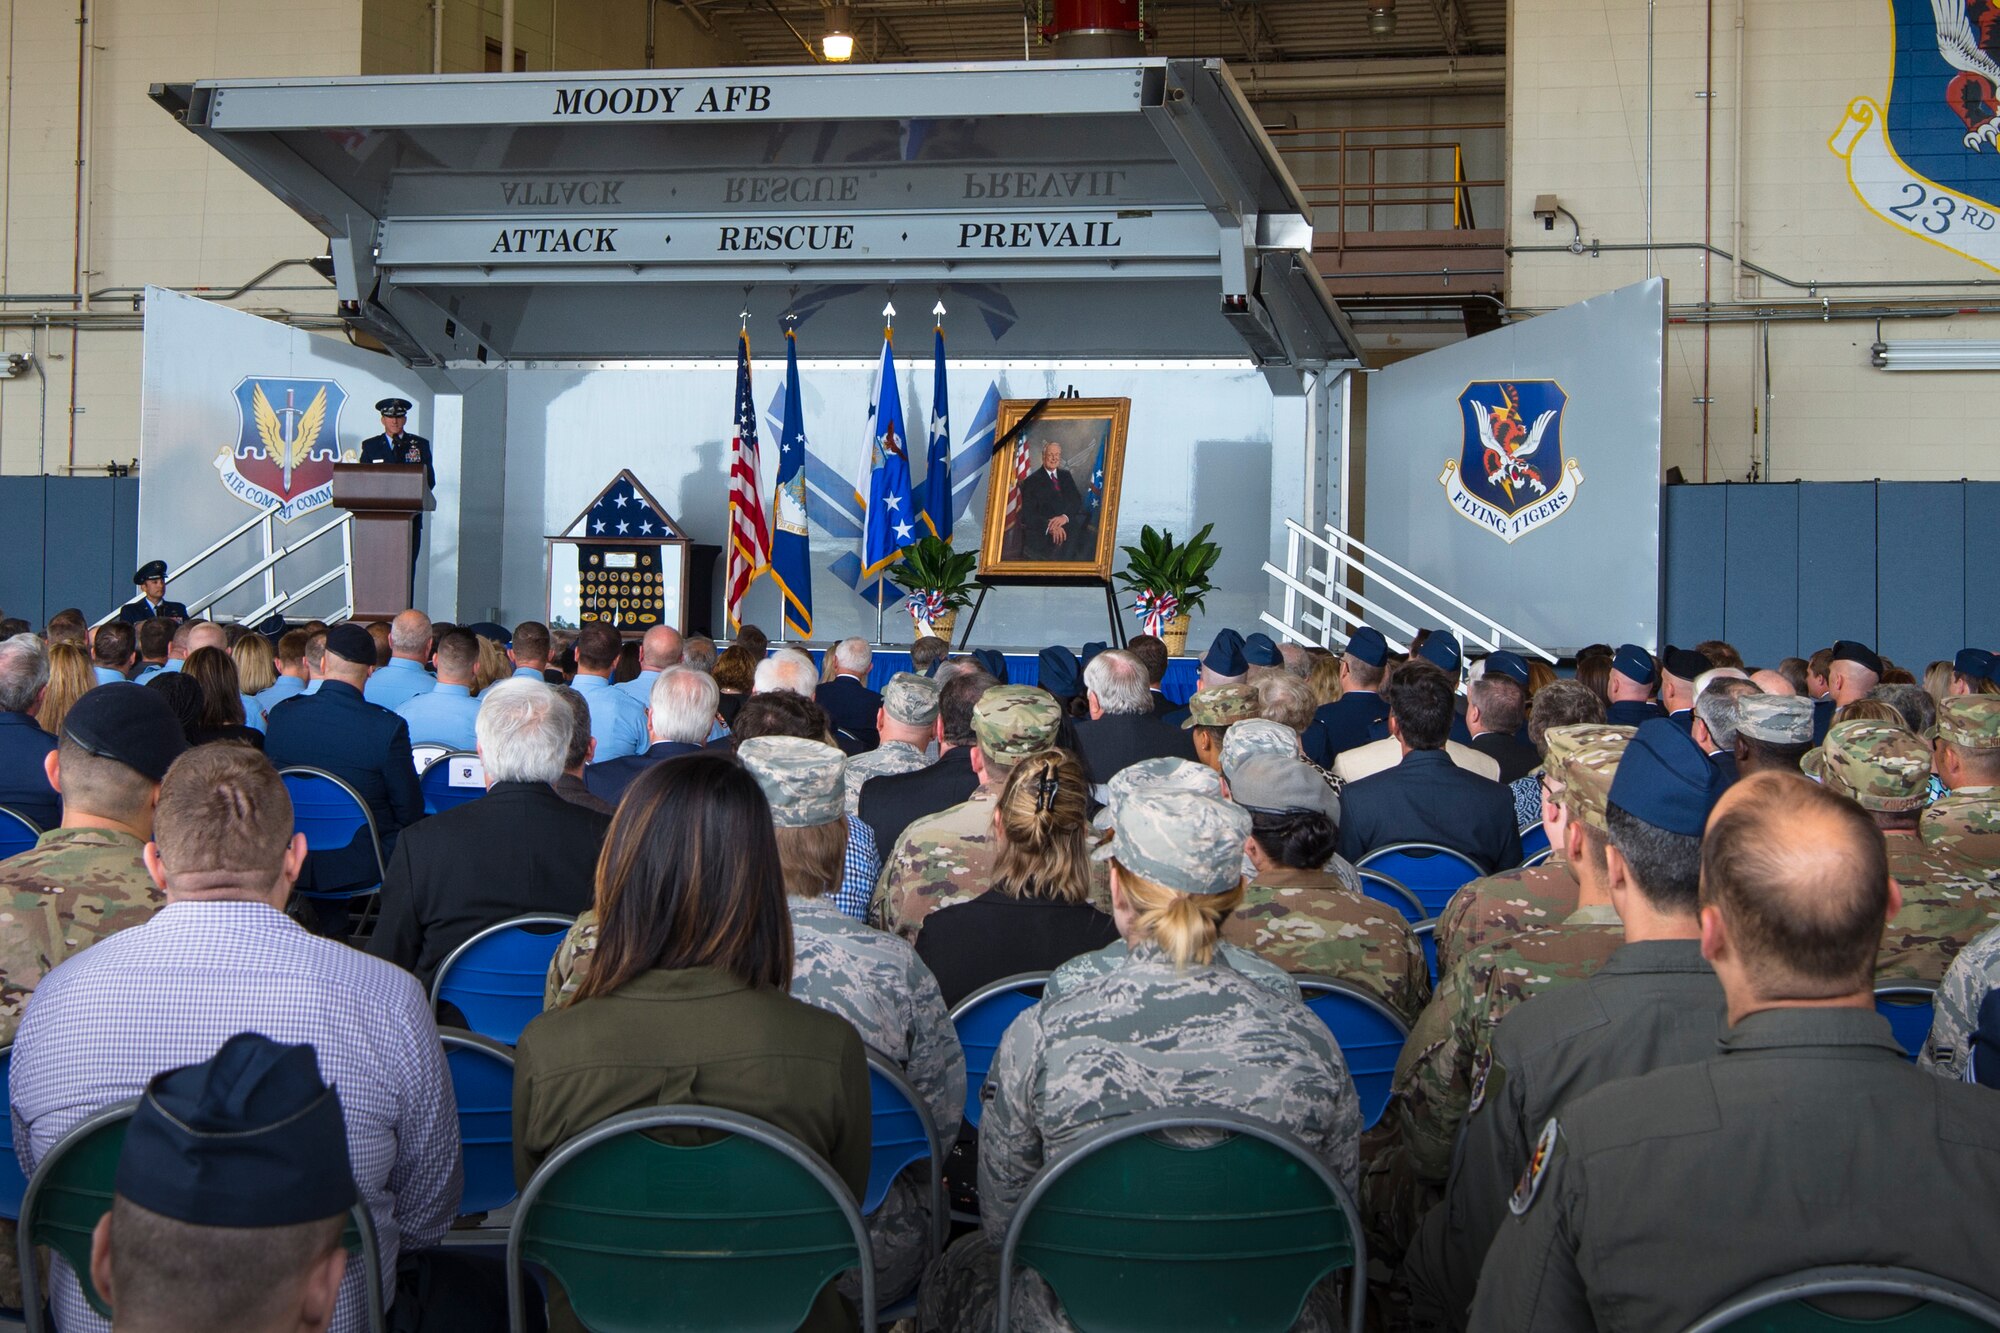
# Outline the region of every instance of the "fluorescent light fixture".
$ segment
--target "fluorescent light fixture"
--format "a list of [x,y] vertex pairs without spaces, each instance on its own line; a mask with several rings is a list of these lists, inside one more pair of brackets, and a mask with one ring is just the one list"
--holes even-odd
[[848,61],[852,57],[854,42],[850,12],[846,5],[833,5],[826,12],[824,32],[821,40],[822,54],[827,61],[837,63]]
[[1367,27],[1371,36],[1379,38],[1394,35],[1397,30],[1397,18],[1394,0],[1373,0],[1369,7],[1367,17]]
[[1888,371],[2000,371],[2000,340],[1947,340],[1904,340],[1874,343],[1871,348],[1872,365]]

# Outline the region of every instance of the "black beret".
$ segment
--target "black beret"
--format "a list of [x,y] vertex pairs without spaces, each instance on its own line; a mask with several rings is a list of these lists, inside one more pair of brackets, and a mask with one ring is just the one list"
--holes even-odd
[[280,1044],[248,1031],[230,1038],[209,1061],[161,1073],[149,1083],[128,1127],[115,1178],[116,1193],[146,1210],[194,1225],[237,1228],[290,1226],[342,1216],[357,1202],[339,1095],[321,1080],[312,1046]]
[[63,737],[93,755],[120,763],[156,783],[161,780],[175,759],[188,748],[185,733],[173,707],[162,694],[132,683],[119,682],[97,686],[83,693],[61,723]]
[[1678,648],[1668,644],[1661,656],[1667,673],[1681,679],[1691,681],[1713,668],[1713,664],[1706,656],[1695,650]]
[[353,622],[346,622],[330,628],[327,634],[326,650],[350,663],[373,666],[377,661],[377,652],[373,637],[363,625]]
[[1835,642],[1832,651],[1832,661],[1847,661],[1856,663],[1878,677],[1883,671],[1883,664],[1879,656],[1871,649],[1865,645],[1855,641],[1843,640]]
[[156,559],[148,562],[138,568],[135,572],[132,580],[135,586],[142,584],[147,580],[157,578],[163,580],[167,578],[168,568],[164,561]]

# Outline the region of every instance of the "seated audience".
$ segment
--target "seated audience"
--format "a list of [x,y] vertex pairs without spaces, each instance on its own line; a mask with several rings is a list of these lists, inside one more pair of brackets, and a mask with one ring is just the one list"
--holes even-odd
[[1309,684],[1303,679],[1288,672],[1263,675],[1254,684],[1260,717],[1280,724],[1290,729],[1302,740],[1304,732],[1310,729],[1316,710],[1315,697]]
[[[1165,722],[1154,711],[1146,667],[1131,653],[1114,649],[1095,654],[1081,674],[1088,717],[1074,722],[1076,754],[1090,787],[1100,789],[1121,769],[1143,760],[1162,757],[1195,758],[1196,752],[1188,731]],[[1101,791],[1095,789],[1092,794],[1101,802]]]
[[[1606,723],[1613,725],[1636,727],[1645,721],[1665,716],[1667,711],[1653,697],[1662,683],[1661,667],[1650,651],[1638,644],[1627,643],[1620,646],[1610,661],[1605,679],[1605,692],[1607,700]],[[1583,679],[1582,667],[1579,663],[1579,679]]]
[[913,642],[910,654],[912,672],[929,678],[932,667],[948,658],[950,650],[946,640],[934,635],[924,635]]
[[1232,723],[1258,717],[1258,704],[1255,689],[1238,683],[1199,691],[1189,699],[1179,729],[1190,734],[1195,759],[1214,770],[1221,772],[1221,752],[1225,735]]
[[712,676],[677,665],[653,674],[648,712],[649,747],[642,753],[594,763],[585,771],[584,780],[591,793],[614,807],[627,786],[645,769],[669,759],[701,751],[716,719],[719,694]]
[[549,684],[548,676],[551,654],[551,636],[548,626],[540,622],[526,621],[516,625],[513,629],[507,655],[513,666],[512,677],[537,679]]
[[241,692],[256,701],[260,710],[265,710],[264,697],[277,683],[276,651],[271,640],[260,633],[249,633],[240,638],[230,647],[230,654],[236,666]]
[[201,692],[202,706],[195,726],[189,733],[189,741],[196,745],[219,742],[243,744],[262,749],[265,734],[245,724],[244,699],[233,659],[226,650],[209,644],[192,650],[181,676],[196,685]]
[[1075,758],[1060,750],[1045,750],[1022,759],[1008,775],[993,806],[992,835],[995,845],[991,890],[927,916],[915,949],[936,977],[948,1005],[955,1005],[985,984],[1020,973],[1050,971],[1077,955],[1105,947],[1120,938],[1113,920],[1089,902],[1091,833],[1082,769]]
[[639,671],[632,679],[616,686],[643,706],[650,707],[653,683],[665,672],[682,664],[684,647],[681,633],[671,626],[659,625],[646,630],[637,647]]
[[497,683],[479,710],[477,746],[487,783],[486,795],[425,819],[405,831],[390,860],[381,896],[380,916],[367,950],[414,973],[427,989],[444,957],[479,931],[515,916],[533,913],[573,916],[590,906],[592,873],[609,824],[608,817],[563,800],[552,788],[571,745],[573,714],[553,688],[530,679]]
[[[388,653],[384,659],[377,644],[378,670],[369,678],[364,693],[367,701],[393,712],[411,698],[434,689],[435,683],[426,668],[435,643],[435,629],[429,617],[422,611],[410,609],[399,613],[382,632],[386,635]],[[380,627],[379,623],[368,628],[372,638]]]
[[45,772],[45,760],[57,747],[56,737],[37,724],[36,716],[43,703],[50,672],[49,656],[40,639],[23,633],[0,642],[0,805],[15,811],[43,829],[55,828],[61,820],[61,803]]
[[1808,673],[1810,682],[1817,687],[1808,691],[1814,702],[1814,744],[1819,743],[1834,720],[1836,710],[1864,699],[1879,682],[1885,664],[1869,646],[1844,638],[1827,650],[1823,667],[1819,653],[1815,654]]
[[718,658],[718,650],[715,640],[706,634],[687,635],[683,642],[681,661],[683,665],[706,674],[712,674]]
[[97,1221],[91,1252],[91,1280],[122,1328],[141,1333],[207,1333],[216,1329],[321,1333],[330,1325],[349,1258],[341,1237],[357,1197],[340,1094],[322,1081],[311,1046],[278,1044],[252,1031],[232,1036],[209,1060],[161,1073],[148,1084],[125,1132],[110,1209]]
[[1881,684],[1869,696],[1896,709],[1901,719],[1901,725],[1914,734],[1922,737],[1934,732],[1937,716],[1937,704],[1922,686],[1912,684]]
[[1552,728],[1604,721],[1605,705],[1600,697],[1576,681],[1559,679],[1551,682],[1534,696],[1526,728],[1529,742],[1537,751],[1538,761],[1534,769],[1518,778],[1511,785],[1518,828],[1525,830],[1542,821],[1541,775],[1545,771],[1548,751],[1545,737]]
[[934,732],[939,754],[936,762],[910,773],[878,776],[863,786],[856,814],[869,826],[876,847],[893,850],[909,825],[966,801],[981,784],[970,765],[975,741],[972,726],[973,710],[986,691],[998,684],[995,678],[977,667],[965,667],[956,671],[940,690]]
[[753,688],[755,673],[759,660],[745,644],[738,642],[722,652],[717,658],[713,674],[720,692],[719,713],[725,724],[733,724],[735,714]]
[[[835,744],[831,722],[824,710],[813,699],[785,689],[768,694],[753,695],[740,712],[734,734],[738,743],[763,736],[787,736]],[[881,855],[869,829],[858,818],[847,819],[848,836],[841,879],[831,901],[838,910],[858,920],[864,920],[882,867]]]
[[90,658],[95,684],[124,682],[135,661],[135,638],[132,624],[114,621],[98,628],[90,640]]
[[1948,698],[1940,708],[1937,735],[1933,743],[1933,769],[1947,793],[1927,806],[1919,825],[1926,843],[1957,860],[1984,872],[2000,870],[2000,696],[1975,694]]
[[[846,1020],[790,997],[795,950],[770,807],[754,778],[731,757],[707,753],[652,767],[635,781],[617,810],[597,873],[594,908],[600,927],[595,952],[571,999],[529,1023],[516,1048],[514,1141],[516,1179],[522,1185],[560,1145],[618,1112],[685,1103],[743,1112],[774,1124],[825,1160],[859,1200],[869,1177],[872,1132],[869,1082],[862,1038]],[[813,1331],[854,1329],[855,1317],[829,1284],[803,1326]],[[561,1333],[581,1328],[558,1282],[548,1282],[549,1327]]]
[[1811,701],[1799,695],[1763,693],[1744,696],[1737,701],[1737,727],[1734,758],[1739,779],[1763,771],[1797,772],[1804,756],[1812,747],[1813,711]]
[[928,767],[931,762],[925,751],[934,739],[939,708],[940,684],[914,672],[898,672],[885,685],[874,724],[880,741],[875,749],[852,756],[845,767],[845,810],[850,816],[858,813],[863,785],[872,778],[913,772]]
[[311,673],[306,664],[306,646],[310,636],[304,630],[292,629],[280,636],[274,651],[273,667],[274,679],[270,687],[255,697],[267,716],[276,704],[304,692],[311,682]]
[[1161,686],[1171,658],[1163,640],[1154,635],[1142,634],[1128,640],[1124,650],[1140,661],[1146,672],[1152,712],[1161,717],[1176,710],[1176,705],[1164,696]]
[[1468,687],[1465,720],[1471,747],[1494,760],[1498,768],[1497,781],[1510,785],[1539,765],[1540,757],[1535,747],[1520,736],[1527,714],[1527,665],[1517,654],[1501,651],[1484,658],[1484,673]]
[[[1342,1057],[1325,1025],[1300,1004],[1274,994],[1213,958],[1224,924],[1242,900],[1241,860],[1251,821],[1242,811],[1220,800],[1186,792],[1142,790],[1122,797],[1113,810],[1115,832],[1108,850],[1114,915],[1130,951],[1115,967],[1023,1012],[1004,1037],[988,1076],[979,1161],[980,1231],[957,1241],[924,1280],[919,1321],[924,1328],[982,1329],[992,1327],[999,1244],[1036,1173],[1089,1133],[1137,1112],[1158,1109],[1229,1110],[1294,1136],[1351,1190],[1356,1179],[1361,1109]],[[1013,1289],[1019,1327],[1061,1329],[1069,1326],[1054,1291],[1032,1269],[1019,1273]],[[1338,1322],[1337,1284],[1329,1279],[1308,1298],[1309,1319]]]
[[590,720],[587,701],[572,688],[562,685],[551,685],[572,712],[573,727],[565,757],[563,773],[552,785],[557,794],[573,804],[607,815],[612,812],[613,806],[591,792],[584,778],[596,742],[590,734]]
[[1691,732],[1693,738],[1721,774],[1726,785],[1740,777],[1735,755],[1735,740],[1741,724],[1741,707],[1743,699],[1762,693],[1758,686],[1746,678],[1722,675],[1730,668],[1717,668],[1698,681]]
[[170,644],[175,628],[174,622],[161,618],[138,622],[135,633],[137,662],[133,681],[144,684],[151,675],[163,670],[169,658]]
[[795,647],[784,645],[756,664],[752,694],[788,691],[813,701],[819,688],[818,674],[809,654]]
[[[425,997],[409,975],[341,944],[309,935],[282,912],[305,856],[304,838],[293,833],[291,802],[268,759],[245,746],[197,746],[174,762],[161,786],[147,868],[168,899],[151,920],[100,941],[51,971],[40,985],[15,1038],[10,1089],[23,1165],[31,1169],[67,1131],[95,1111],[139,1095],[157,1073],[208,1058],[233,1035],[251,1029],[275,1041],[311,1045],[323,1075],[340,1091],[355,1182],[375,1222],[385,1291],[396,1292],[400,1258],[440,1242],[456,1214],[462,1185],[458,1133],[449,1078]],[[56,1265],[53,1305],[64,1333],[106,1328],[86,1307],[73,1276]],[[408,1264],[401,1299],[460,1303],[475,1318],[481,1291],[443,1291],[420,1257]],[[361,1271],[355,1267],[343,1280],[332,1328],[356,1333],[365,1327]]]
[[[180,669],[185,670],[188,660],[203,647],[214,648],[230,660],[231,676],[235,676],[233,659],[230,655],[229,629],[215,622],[190,622]],[[263,710],[247,693],[241,690],[238,678],[238,697],[244,714],[240,724],[262,731],[266,721]]]
[[481,697],[489,686],[499,681],[513,678],[515,670],[505,649],[498,640],[468,629],[473,634],[477,650],[471,689],[473,695]]
[[612,678],[620,652],[620,635],[608,626],[591,623],[578,632],[575,648],[577,667],[572,686],[586,697],[593,721],[592,730],[597,742],[597,763],[641,753],[648,747],[647,708],[615,686]]
[[48,682],[35,717],[36,724],[51,735],[59,735],[64,718],[85,693],[99,684],[85,650],[77,644],[57,641],[48,648]]
[[481,641],[464,629],[454,629],[438,637],[433,659],[436,671],[434,688],[412,696],[392,709],[408,725],[411,744],[439,744],[454,750],[471,750],[476,743],[476,722],[482,703],[473,697]]
[[1464,853],[1490,871],[1517,866],[1522,857],[1511,792],[1500,784],[1457,767],[1443,752],[1452,717],[1452,688],[1442,672],[1407,666],[1397,670],[1388,687],[1389,727],[1404,757],[1394,768],[1347,784],[1342,793],[1340,855],[1357,864],[1370,850],[1400,842],[1432,842]]

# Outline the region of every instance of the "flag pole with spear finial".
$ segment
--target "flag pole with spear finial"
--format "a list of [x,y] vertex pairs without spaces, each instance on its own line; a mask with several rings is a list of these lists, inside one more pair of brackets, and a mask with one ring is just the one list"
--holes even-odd
[[[885,605],[886,566],[877,576],[876,595],[878,614],[878,627],[877,644],[886,648]],[[892,302],[886,304],[883,313],[885,321],[885,343],[891,340],[895,311]],[[877,403],[881,400],[882,387],[877,387]],[[879,429],[881,423],[877,421],[870,429]]]

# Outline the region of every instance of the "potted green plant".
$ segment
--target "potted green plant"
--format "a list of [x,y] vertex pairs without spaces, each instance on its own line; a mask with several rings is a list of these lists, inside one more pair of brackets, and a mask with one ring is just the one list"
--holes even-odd
[[977,564],[977,552],[955,552],[949,543],[933,534],[904,549],[898,562],[889,570],[889,577],[908,592],[907,606],[912,616],[914,638],[936,635],[949,641],[958,609],[970,603],[971,576]]
[[1144,632],[1162,637],[1172,655],[1184,653],[1191,612],[1201,608],[1206,594],[1214,588],[1208,576],[1220,557],[1220,548],[1208,538],[1214,524],[1206,525],[1184,544],[1177,544],[1171,532],[1156,531],[1150,526],[1142,527],[1139,546],[1123,546],[1127,566],[1115,576],[1136,597],[1131,611],[1141,617]]

